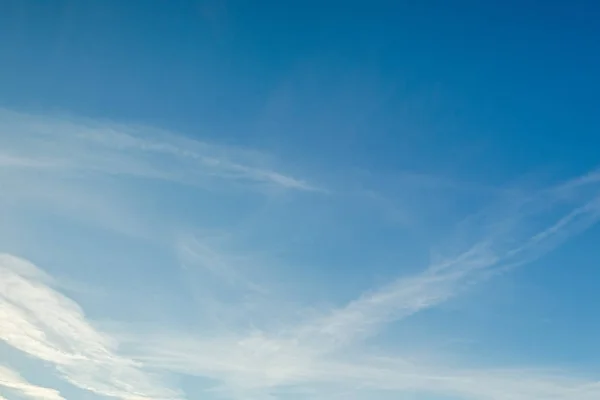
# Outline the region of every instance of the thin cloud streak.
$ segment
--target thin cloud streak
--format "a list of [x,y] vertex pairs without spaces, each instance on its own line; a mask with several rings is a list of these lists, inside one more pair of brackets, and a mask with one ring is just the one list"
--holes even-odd
[[541,370],[512,368],[506,369],[493,369],[479,368],[475,369],[439,367],[435,367],[408,362],[404,360],[389,360],[385,362],[372,362],[366,361],[352,365],[337,365],[320,373],[326,374],[330,373],[332,381],[338,379],[338,383],[347,385],[351,382],[360,382],[360,387],[364,390],[413,392],[457,396],[464,399],[483,400],[545,400],[549,399],[560,400],[578,399],[585,400],[597,399],[600,394],[600,386],[597,381],[581,378],[572,377],[563,371],[550,372]]
[[[600,188],[594,185],[595,191],[584,200],[584,204],[571,209],[552,220],[551,210],[538,210],[533,214],[539,219],[541,213],[547,212],[550,221],[525,237],[521,237],[516,244],[510,245],[536,222],[530,220],[530,212],[519,216],[519,210],[511,217],[517,221],[511,229],[495,232],[489,237],[480,238],[467,250],[454,257],[432,264],[423,272],[415,276],[400,279],[374,292],[367,294],[339,309],[300,328],[298,335],[302,338],[316,341],[327,348],[347,345],[355,340],[375,333],[387,323],[401,319],[444,302],[460,293],[473,282],[486,278],[489,274],[535,261],[561,244],[570,237],[583,231],[596,223],[600,217]],[[542,197],[548,201],[545,192]],[[493,217],[491,225],[496,224]],[[544,204],[537,203],[543,208]]]
[[230,287],[239,288],[257,293],[265,294],[267,290],[254,282],[246,275],[252,271],[244,271],[243,268],[249,261],[246,257],[237,256],[229,252],[223,251],[217,240],[209,235],[198,235],[188,234],[181,237],[176,244],[176,252],[184,267],[204,270]]
[[[26,381],[20,374],[6,366],[0,365],[0,386],[8,389],[25,397],[36,400],[65,400],[57,390],[35,385]],[[0,399],[4,399],[1,395]]]
[[83,170],[176,182],[187,185],[205,187],[226,182],[242,184],[258,189],[262,187],[304,191],[323,191],[306,181],[275,170],[267,165],[265,156],[255,151],[211,144],[182,137],[173,133],[142,126],[102,123],[86,120],[33,115],[0,109],[0,143],[4,148],[0,158],[0,165],[16,167],[43,167],[58,166],[70,170]]

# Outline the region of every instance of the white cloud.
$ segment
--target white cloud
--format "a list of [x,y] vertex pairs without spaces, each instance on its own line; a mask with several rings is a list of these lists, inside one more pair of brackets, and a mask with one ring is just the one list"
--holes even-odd
[[[31,356],[52,364],[64,379],[75,386],[98,394],[131,400],[181,398],[182,394],[161,384],[157,377],[145,371],[144,366],[152,366],[153,370],[192,375],[215,380],[215,392],[229,398],[250,399],[278,398],[273,394],[280,390],[308,391],[315,396],[329,397],[351,390],[348,398],[372,398],[373,393],[425,393],[455,396],[462,399],[485,400],[546,400],[595,399],[600,397],[600,387],[596,381],[572,376],[567,372],[550,372],[533,369],[507,369],[501,370],[429,363],[400,356],[384,359],[372,357],[360,346],[360,339],[377,333],[392,321],[398,321],[422,310],[436,306],[463,292],[469,285],[505,268],[535,260],[596,221],[598,217],[598,189],[594,180],[579,180],[577,184],[566,184],[543,190],[531,196],[508,214],[481,214],[468,223],[476,225],[484,223],[487,235],[475,237],[458,255],[438,259],[417,275],[400,278],[337,309],[323,312],[318,317],[276,330],[255,328],[249,332],[236,325],[213,336],[175,333],[162,335],[147,333],[130,336],[127,343],[128,354],[118,348],[120,341],[94,328],[77,304],[54,289],[52,279],[32,264],[10,255],[0,255],[0,338],[13,347]],[[235,259],[221,254],[211,245],[192,240],[180,242],[184,252],[228,282],[247,291],[248,283],[235,267]],[[498,219],[509,219],[509,224],[498,224]]]
[[52,364],[64,379],[73,385],[97,394],[130,400],[155,399],[174,399],[183,397],[179,392],[162,385],[159,378],[144,371],[141,364],[118,354],[118,342],[94,328],[87,320],[81,308],[74,302],[51,287],[49,278],[32,264],[19,258],[5,254],[0,254],[0,340],[30,356]]
[[449,395],[462,399],[485,400],[573,400],[590,400],[600,398],[600,386],[596,380],[574,377],[567,371],[550,372],[536,369],[508,368],[504,369],[472,368],[456,365],[431,364],[409,358],[380,359],[361,354],[354,349],[349,354],[317,355],[312,348],[293,341],[267,337],[258,334],[242,338],[230,337],[207,339],[176,336],[170,338],[164,337],[147,340],[139,349],[141,359],[158,367],[190,375],[214,379],[217,390],[226,394],[229,398],[244,399],[250,394],[257,398],[268,398],[279,390],[303,391],[307,390],[323,395],[350,391],[355,398],[365,399],[374,397],[373,392],[407,395],[411,393]]
[[[178,334],[136,337],[131,344],[136,358],[161,368],[181,373],[211,378],[233,397],[240,393],[252,393],[258,398],[268,398],[275,390],[328,387],[331,391],[352,388],[358,399],[361,393],[368,398],[371,391],[389,391],[397,393],[428,393],[457,396],[462,399],[487,400],[600,399],[600,386],[593,380],[574,377],[566,372],[555,373],[534,369],[504,369],[474,368],[458,365],[442,366],[402,357],[384,360],[368,356],[360,345],[359,339],[379,333],[386,325],[442,303],[462,293],[471,285],[502,271],[539,259],[567,239],[595,224],[600,216],[600,188],[594,180],[575,180],[568,183],[541,190],[522,199],[508,214],[486,211],[468,222],[487,234],[476,235],[464,251],[454,251],[458,255],[438,259],[418,274],[401,278],[377,290],[365,294],[344,306],[298,324],[275,330],[262,330],[255,327],[250,332],[233,329],[214,336],[190,336]],[[569,196],[564,196],[568,186]],[[474,235],[462,232],[467,237]]]
[[19,373],[5,366],[0,365],[0,386],[8,389],[16,393],[22,394],[25,397],[37,400],[64,400],[64,399],[57,390],[35,385],[26,381]]
[[345,365],[333,366],[331,379],[341,384],[359,386],[363,389],[424,393],[453,396],[463,399],[484,400],[502,400],[506,399],[517,400],[568,400],[572,399],[589,400],[596,399],[600,394],[600,386],[593,380],[571,377],[563,371],[551,372],[533,369],[471,369],[421,365],[402,360],[391,361],[385,362],[365,362],[349,366]]
[[41,160],[31,159],[26,157],[22,157],[9,154],[4,154],[0,153],[0,167],[10,167],[33,168],[41,168],[50,166],[54,165],[51,163],[45,162]]
[[167,207],[175,206],[166,194],[178,190],[187,190],[186,195],[213,201],[212,196],[253,193],[264,195],[282,192],[313,192],[318,189],[309,182],[280,171],[267,155],[251,150],[210,144],[152,128],[64,117],[43,116],[20,113],[0,108],[0,213],[6,212],[6,218],[15,219],[28,216],[32,210],[62,217],[69,221],[83,222],[130,237],[163,244],[178,236],[188,221],[177,221],[176,213],[159,213],[140,198],[140,193],[161,193]]
[[[316,317],[302,319],[282,327],[282,323],[251,324],[242,300],[247,292],[257,293],[273,304],[279,303],[244,268],[245,258],[222,249],[206,236],[182,236],[180,227],[175,228],[176,253],[187,267],[201,267],[224,282],[233,295],[218,286],[215,290],[229,297],[229,302],[208,305],[209,298],[200,299],[223,325],[202,334],[176,333],[148,333],[119,337],[98,331],[75,302],[57,291],[50,277],[24,259],[0,254],[0,340],[30,356],[53,365],[60,376],[71,384],[96,394],[131,400],[180,398],[184,396],[144,368],[214,379],[216,393],[245,400],[278,398],[274,393],[281,390],[311,392],[311,396],[329,398],[349,390],[342,398],[373,398],[372,392],[407,393],[430,393],[474,400],[600,399],[599,383],[563,371],[555,372],[533,369],[494,369],[432,363],[403,357],[378,358],[371,356],[361,344],[362,339],[379,334],[389,323],[402,321],[412,315],[437,306],[465,292],[470,285],[503,271],[538,259],[574,235],[595,224],[600,216],[598,171],[568,182],[510,199],[509,204],[495,205],[464,220],[442,254],[416,274],[396,279],[337,308],[321,310]],[[236,185],[262,190],[266,188],[305,191],[318,191],[315,185],[275,170],[263,155],[247,150],[223,147],[187,139],[152,129],[71,119],[34,116],[0,110],[0,167],[0,184],[39,203],[59,203],[67,213],[79,213],[132,234],[154,231],[135,218],[120,198],[88,184],[90,175],[148,179],[201,187]],[[38,177],[28,176],[29,187],[23,189],[21,174],[27,174],[34,170]],[[410,178],[439,186],[440,182],[415,175]],[[243,323],[236,323],[236,318],[245,318]],[[75,176],[81,180],[60,179]]]
[[[529,199],[526,204],[527,211],[518,208],[513,215],[489,216],[479,216],[474,223],[489,225],[489,235],[477,238],[475,243],[457,256],[443,259],[431,264],[421,273],[415,276],[401,278],[375,291],[364,295],[345,306],[300,328],[298,334],[304,339],[315,340],[322,346],[336,348],[373,333],[387,323],[406,317],[425,309],[433,307],[459,294],[471,283],[499,270],[517,266],[537,259],[550,251],[567,239],[597,222],[600,217],[600,187],[594,186],[592,192],[579,197],[580,204],[561,212],[555,211],[557,191],[562,186],[545,190]],[[498,219],[507,218],[512,221],[508,228],[496,229]]]
[[258,188],[275,188],[305,191],[320,190],[306,181],[278,171],[269,166],[265,156],[255,151],[231,147],[220,146],[186,138],[169,132],[140,126],[94,122],[89,120],[32,115],[0,109],[0,143],[3,148],[0,158],[0,165],[15,167],[44,167],[55,166],[77,171],[91,171],[171,181],[189,185],[205,187],[226,182],[249,185]]

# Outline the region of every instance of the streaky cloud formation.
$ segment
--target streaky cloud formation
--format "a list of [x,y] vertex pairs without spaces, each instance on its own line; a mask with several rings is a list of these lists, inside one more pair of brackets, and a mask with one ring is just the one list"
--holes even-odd
[[[181,299],[185,315],[199,318],[201,327],[187,329],[150,325],[143,327],[118,321],[120,331],[103,328],[41,268],[26,259],[30,256],[9,250],[0,254],[0,339],[19,353],[45,365],[66,384],[96,396],[130,400],[178,400],[195,396],[167,379],[172,376],[195,378],[204,382],[199,393],[216,398],[266,400],[297,396],[362,399],[408,396],[450,396],[462,400],[560,400],[600,398],[600,383],[589,372],[545,365],[505,367],[481,366],[468,362],[444,361],[444,354],[422,358],[409,354],[410,343],[381,357],[369,344],[394,324],[408,324],[412,316],[439,307],[462,295],[469,296],[469,289],[513,269],[539,260],[569,239],[595,225],[600,217],[600,181],[597,170],[569,180],[535,189],[505,192],[463,218],[439,242],[427,243],[433,255],[424,264],[396,266],[399,275],[349,301],[326,307],[309,297],[291,305],[283,293],[271,289],[277,279],[257,279],[255,264],[262,261],[225,246],[201,226],[211,215],[211,205],[204,196],[221,191],[243,200],[251,193],[268,198],[274,192],[311,193],[326,202],[336,196],[342,202],[345,193],[324,189],[271,168],[263,154],[190,140],[166,132],[127,125],[30,115],[0,110],[0,129],[22,135],[0,137],[0,182],[6,190],[0,196],[7,216],[28,216],[29,209],[12,214],[25,198],[36,212],[52,204],[59,207],[63,216],[77,216],[101,228],[110,226],[118,239],[134,235],[148,251],[163,250],[178,266],[167,266],[168,275],[197,270],[202,286],[182,282],[192,295],[197,295],[198,305],[172,286],[171,297]],[[148,191],[138,190],[149,182],[175,191],[173,208],[144,215],[138,211]],[[30,385],[9,370],[2,370],[4,387],[29,397],[55,400],[63,398],[56,391]],[[197,221],[175,220],[179,203],[189,196],[209,209]],[[281,238],[267,235],[259,244],[276,251]],[[224,226],[226,240],[243,241],[237,231]],[[141,278],[156,271],[144,265],[137,272]],[[159,314],[147,300],[146,306],[159,325]],[[281,236],[294,234],[297,227],[293,224]],[[255,232],[248,227],[243,237],[251,237]],[[119,257],[118,251],[107,258],[112,261]],[[226,210],[235,211],[241,200]],[[173,187],[191,189],[180,193]]]
[[[65,400],[57,390],[35,385],[26,381],[19,373],[5,366],[0,365],[0,386],[31,399],[38,400]],[[0,394],[0,399],[4,399],[3,398]]]
[[159,378],[144,371],[142,365],[118,353],[118,343],[108,335],[99,331],[92,326],[79,306],[69,298],[52,288],[51,279],[34,265],[20,258],[6,254],[0,254],[0,339],[21,352],[54,366],[60,375],[69,383],[79,388],[101,395],[130,400],[139,399],[177,399],[183,396],[177,391],[161,385]]
[[598,315],[600,272],[600,100],[600,2],[398,1],[147,1],[0,1],[0,400],[600,400],[600,319]]
[[403,357],[383,359],[368,356],[359,345],[360,340],[377,334],[390,323],[400,321],[423,310],[435,307],[467,291],[471,285],[490,278],[496,274],[539,259],[572,236],[595,224],[600,216],[600,188],[594,180],[576,178],[571,181],[540,190],[526,197],[508,214],[490,215],[486,213],[474,217],[469,223],[486,225],[487,236],[479,237],[456,255],[433,262],[417,275],[403,277],[377,290],[365,294],[346,305],[295,326],[285,327],[277,331],[250,330],[246,334],[231,330],[216,337],[192,337],[188,335],[166,334],[152,338],[145,335],[137,338],[138,353],[133,357],[172,371],[211,378],[223,384],[230,394],[240,399],[250,392],[265,399],[281,388],[300,388],[311,384],[351,388],[355,394],[374,390],[425,393],[444,395],[450,394],[467,399],[499,400],[508,398],[517,400],[558,399],[593,399],[600,396],[600,385],[597,381],[573,377],[564,372],[549,373],[543,368],[494,369],[458,366],[435,366]]
[[133,176],[177,182],[182,184],[208,186],[225,182],[254,185],[258,189],[276,188],[305,191],[322,190],[303,180],[268,167],[265,156],[257,152],[238,148],[215,145],[191,139],[162,130],[141,126],[97,122],[84,119],[51,117],[20,113],[0,108],[0,131],[5,132],[0,138],[3,149],[0,153],[0,165],[11,167],[28,167],[74,169]]
[[[596,191],[582,198],[583,204],[575,207],[554,221],[525,237],[519,237],[521,231],[531,230],[530,215],[516,215],[512,217],[518,221],[512,228],[504,232],[498,232],[492,237],[484,237],[457,256],[432,264],[422,273],[416,276],[400,279],[374,292],[365,295],[307,328],[308,332],[324,337],[333,344],[342,344],[352,341],[356,335],[362,337],[382,324],[406,317],[445,301],[457,294],[472,281],[477,280],[495,270],[516,266],[533,261],[542,256],[571,236],[578,233],[596,223],[600,217],[600,187]],[[531,202],[538,206],[549,204],[538,200],[548,201],[548,194],[557,195],[561,193],[549,188],[548,193],[543,192],[538,195],[540,199],[530,199],[527,204],[527,208],[531,208]],[[542,210],[527,210],[538,215]],[[516,242],[511,247],[510,242]]]
[[169,221],[164,220],[165,214],[155,213],[147,218],[139,218],[139,187],[147,184],[162,185],[170,192],[188,189],[198,192],[217,193],[221,195],[254,194],[258,196],[284,192],[321,193],[327,191],[301,179],[279,171],[269,156],[254,150],[218,145],[187,138],[175,133],[149,127],[96,121],[82,118],[62,117],[22,113],[0,108],[0,182],[1,187],[0,202],[11,205],[32,205],[35,209],[44,208],[70,219],[77,219],[129,236],[155,241],[165,241],[164,235],[179,235],[179,227],[172,227],[177,232],[170,232]]

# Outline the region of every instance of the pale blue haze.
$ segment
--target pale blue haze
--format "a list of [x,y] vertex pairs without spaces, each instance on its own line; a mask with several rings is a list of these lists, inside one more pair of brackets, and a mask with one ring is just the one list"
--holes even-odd
[[393,399],[430,400],[590,400],[600,398],[600,231],[597,223],[600,216],[600,5],[592,1],[234,1],[0,0],[0,400],[44,399],[206,400]]

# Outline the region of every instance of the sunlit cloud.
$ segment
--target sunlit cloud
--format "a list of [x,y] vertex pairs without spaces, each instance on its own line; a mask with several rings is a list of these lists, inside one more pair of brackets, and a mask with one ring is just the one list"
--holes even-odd
[[64,400],[64,399],[57,390],[52,389],[36,385],[26,381],[19,373],[5,366],[0,365],[0,386],[31,399],[38,400]]
[[145,372],[140,364],[118,353],[118,343],[108,335],[95,329],[86,318],[84,312],[76,303],[53,288],[48,277],[34,265],[22,259],[6,254],[0,254],[0,340],[29,356],[51,364],[65,380],[76,387],[101,395],[125,399],[174,399],[182,397],[178,391],[162,386],[158,377]]

